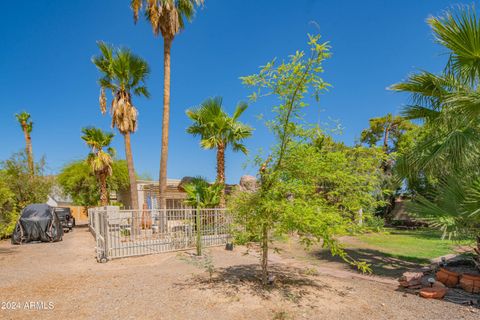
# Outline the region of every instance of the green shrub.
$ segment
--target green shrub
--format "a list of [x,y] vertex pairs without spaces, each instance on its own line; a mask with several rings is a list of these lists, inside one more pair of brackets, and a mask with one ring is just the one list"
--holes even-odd
[[381,217],[377,216],[367,216],[365,220],[365,222],[366,228],[367,228],[372,231],[379,232],[384,230],[385,223],[385,219]]
[[[7,186],[4,179],[0,179],[0,239],[7,237],[11,235],[15,226],[15,224],[18,218],[18,213],[16,209],[15,202],[15,195]],[[0,178],[2,178],[1,174]]]

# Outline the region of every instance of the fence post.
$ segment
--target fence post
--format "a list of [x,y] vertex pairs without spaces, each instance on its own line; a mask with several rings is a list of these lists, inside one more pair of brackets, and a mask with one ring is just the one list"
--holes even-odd
[[218,215],[220,211],[216,211],[219,209],[213,209],[214,219],[214,235],[216,236],[218,233],[218,219],[217,215]]
[[108,261],[108,259],[110,255],[110,241],[109,234],[110,234],[108,218],[109,214],[110,207],[108,206],[109,207],[104,207],[105,210],[103,212],[103,222],[105,233],[104,231],[105,257]]
[[93,209],[91,208],[89,208],[87,212],[88,212],[88,217],[89,221],[88,221],[90,233],[91,231],[93,234],[93,227],[94,229],[93,222]]
[[100,217],[96,209],[94,209],[94,214],[93,218],[94,222],[94,228],[96,243],[97,257],[97,261],[101,261],[102,257],[102,251],[104,250],[103,246],[100,241],[101,235],[100,221]]
[[196,242],[197,256],[201,256],[202,254],[202,245],[201,226],[201,210],[199,204],[200,197],[198,193],[197,193],[196,197],[197,197],[196,219],[196,233],[197,231],[196,238]]

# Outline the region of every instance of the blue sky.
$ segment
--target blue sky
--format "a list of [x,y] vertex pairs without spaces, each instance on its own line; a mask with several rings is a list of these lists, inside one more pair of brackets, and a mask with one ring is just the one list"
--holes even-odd
[[[459,1],[426,0],[340,1],[314,0],[206,0],[206,6],[197,13],[195,20],[175,39],[172,51],[172,72],[170,150],[168,167],[169,177],[178,178],[188,175],[200,175],[215,179],[215,151],[200,150],[198,141],[184,132],[189,123],[184,109],[197,105],[210,96],[223,95],[225,108],[231,112],[239,101],[244,100],[251,91],[241,85],[239,77],[257,72],[259,66],[275,58],[282,58],[298,49],[305,49],[306,34],[319,31],[309,22],[318,22],[323,39],[331,43],[333,56],[325,65],[324,79],[333,86],[322,98],[319,105],[312,105],[308,117],[311,122],[327,122],[329,118],[339,120],[344,128],[343,134],[337,138],[351,145],[371,118],[391,112],[397,113],[408,100],[406,96],[386,90],[388,86],[403,79],[410,73],[420,69],[438,72],[445,64],[444,50],[433,43],[433,37],[425,21],[428,16],[439,14]],[[137,172],[157,178],[160,152],[163,63],[163,39],[154,37],[148,24],[142,20],[134,26],[128,0],[32,0],[27,1],[6,1],[1,5],[0,34],[1,43],[0,58],[0,133],[3,138],[0,144],[0,159],[4,159],[24,147],[23,135],[14,117],[15,113],[25,110],[31,113],[35,124],[32,136],[35,157],[46,156],[49,173],[56,173],[67,162],[84,157],[89,152],[80,137],[81,127],[92,125],[109,130],[110,118],[99,113],[97,71],[89,60],[97,53],[96,40],[130,48],[149,62],[152,71],[147,83],[152,95],[151,100],[135,98],[134,102],[139,110],[139,130],[131,139]],[[255,115],[270,111],[269,101],[260,101],[249,107],[242,120],[256,128],[253,138],[246,142],[253,156],[260,148],[267,149],[272,142],[272,137]],[[242,168],[247,159],[244,155],[227,152],[227,182],[234,183],[245,173],[256,174],[253,167]],[[123,138],[117,133],[114,143],[120,157],[124,157]]]

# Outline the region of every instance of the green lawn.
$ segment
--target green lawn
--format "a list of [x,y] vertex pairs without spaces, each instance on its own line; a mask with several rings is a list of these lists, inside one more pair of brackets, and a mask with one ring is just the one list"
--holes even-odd
[[384,253],[390,256],[404,260],[415,261],[422,261],[439,257],[448,254],[453,253],[456,245],[453,241],[441,239],[441,232],[433,230],[404,230],[388,229],[383,233],[367,234],[361,235],[357,237],[360,241],[366,243],[371,249],[375,249]]
[[[396,279],[402,275],[405,271],[414,270],[430,264],[432,259],[454,253],[458,243],[448,240],[441,240],[441,232],[433,230],[422,229],[418,230],[408,230],[386,229],[385,232],[354,235],[340,238],[346,253],[355,260],[367,262],[371,267],[373,274]],[[304,251],[302,246],[289,238],[278,238],[275,245],[282,249],[283,254],[289,257],[304,258],[312,263],[333,268],[345,268],[356,269],[337,256],[332,256],[328,248],[313,248],[309,251]]]

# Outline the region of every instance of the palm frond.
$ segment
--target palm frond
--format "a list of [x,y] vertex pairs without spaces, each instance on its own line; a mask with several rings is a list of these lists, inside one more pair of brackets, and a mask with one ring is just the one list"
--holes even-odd
[[[112,170],[113,158],[115,153],[114,149],[110,147],[111,142],[114,136],[113,133],[105,132],[98,128],[92,127],[87,127],[82,129],[82,138],[91,149],[91,151],[87,157],[87,161],[95,174],[100,175],[104,174],[108,176],[112,175]],[[106,147],[108,151],[103,151]]]
[[30,134],[33,128],[33,123],[31,120],[31,115],[28,113],[24,111],[20,113],[15,115],[16,118],[20,125],[23,130],[26,130]]
[[185,20],[190,22],[193,18],[197,7],[201,7],[205,0],[131,0],[130,5],[132,9],[135,24],[138,20],[139,14],[143,9],[146,20],[150,22],[155,36],[161,33],[164,38],[173,39],[185,26]]
[[440,17],[432,17],[427,20],[432,29],[437,42],[450,50],[450,56],[446,71],[456,75],[470,83],[475,83],[480,75],[480,22],[476,14],[474,6],[459,6],[457,10],[446,12],[444,16]]
[[122,134],[129,132],[135,132],[137,127],[137,122],[138,112],[133,104],[131,94],[148,97],[150,96],[149,92],[145,84],[145,82],[149,74],[149,67],[146,61],[132,53],[129,49],[125,48],[116,49],[110,45],[101,42],[97,43],[102,54],[91,59],[103,75],[99,80],[101,91],[99,100],[102,113],[106,112],[106,104],[105,89],[112,91],[113,98],[111,103],[112,127],[117,127]]
[[[186,110],[186,115],[192,120],[192,124],[186,129],[187,133],[201,137],[200,143],[203,148],[208,149],[216,148],[230,144],[239,143],[252,135],[253,128],[238,121],[238,119],[247,108],[246,104],[242,103],[238,105],[232,118],[222,109],[222,97],[214,97],[206,100],[198,107],[193,108]],[[234,149],[234,151],[245,151],[242,149]]]
[[411,120],[415,120],[420,119],[428,121],[432,121],[436,119],[439,115],[439,111],[435,110],[425,107],[417,105],[406,106],[402,111],[401,114],[404,118]]
[[240,102],[237,106],[232,117],[233,120],[237,120],[243,113],[248,107],[248,104],[244,102]]
[[440,181],[437,187],[426,196],[416,196],[413,202],[407,206],[408,210],[419,219],[429,222],[433,226],[443,230],[445,236],[452,236],[469,233],[480,223],[480,211],[478,210],[480,203],[480,180],[475,177],[479,175],[477,171],[472,177],[457,172]]

